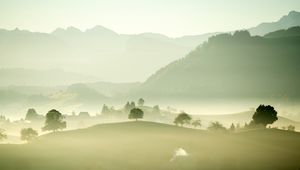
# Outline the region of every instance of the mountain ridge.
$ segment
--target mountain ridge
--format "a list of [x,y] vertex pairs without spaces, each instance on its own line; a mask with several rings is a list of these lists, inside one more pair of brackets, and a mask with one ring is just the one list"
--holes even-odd
[[287,29],[291,27],[298,26],[300,25],[300,12],[294,11],[290,11],[288,14],[283,16],[278,20],[274,22],[266,22],[262,23],[255,27],[248,29],[252,36],[253,35],[258,35],[262,36],[269,32],[271,32],[282,29]]
[[[210,97],[208,98],[225,97],[247,97],[245,98],[260,97],[267,98],[274,94],[286,94],[291,97],[300,98],[297,88],[298,83],[296,76],[299,69],[296,63],[300,62],[299,56],[298,58],[300,37],[290,37],[268,38],[252,36],[246,31],[238,31],[233,34],[221,34],[211,37],[207,42],[200,46],[190,53],[184,58],[176,61],[159,70],[151,76],[141,85],[141,89],[136,93],[139,95],[145,95],[153,98],[156,94],[158,98],[171,98],[175,97],[180,98],[201,98]],[[288,90],[283,87],[290,87]],[[277,74],[275,78],[272,74]]]
[[[162,34],[154,33],[128,34],[120,34],[108,28],[98,25],[83,31],[75,27],[58,28],[51,33],[31,32],[32,31],[18,29],[10,30],[0,29],[0,36],[0,53],[1,59],[0,67],[18,67],[42,69],[55,68],[60,68],[71,71],[102,78],[102,81],[116,82],[143,81],[156,70],[170,63],[183,57],[198,46],[207,41],[209,37],[218,34],[218,32],[198,35],[175,37],[169,37]],[[259,26],[249,29],[250,33],[255,35],[258,29],[261,34],[265,34],[275,29],[284,29],[291,25],[300,25],[300,12],[292,11],[287,15],[278,20],[277,22],[269,23],[267,27]]]

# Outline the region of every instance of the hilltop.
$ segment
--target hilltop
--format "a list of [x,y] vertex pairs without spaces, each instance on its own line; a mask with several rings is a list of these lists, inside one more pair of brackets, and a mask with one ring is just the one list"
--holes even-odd
[[[261,170],[276,169],[295,169],[299,168],[299,161],[300,137],[299,133],[271,129],[257,130],[232,134],[219,134],[209,133],[205,131],[178,127],[172,125],[168,125],[148,122],[127,122],[123,123],[118,123],[98,125],[85,129],[48,134],[40,137],[40,140],[30,144],[18,145],[0,145],[0,165],[1,169],[20,169],[35,170],[42,169],[46,170],[54,169],[58,170],[107,169],[169,169],[187,169],[191,170],[200,168],[207,169],[256,169]],[[174,151],[179,148],[183,148],[188,154],[188,156],[174,156]],[[19,164],[15,164],[16,160]]]

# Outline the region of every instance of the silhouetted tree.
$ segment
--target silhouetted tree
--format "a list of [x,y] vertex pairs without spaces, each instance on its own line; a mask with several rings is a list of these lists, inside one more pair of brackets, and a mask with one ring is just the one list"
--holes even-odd
[[295,131],[295,126],[291,125],[290,124],[287,128],[288,131]]
[[0,141],[1,141],[7,138],[7,134],[6,136],[5,131],[4,129],[0,129]]
[[216,121],[215,122],[211,122],[208,128],[207,129],[211,131],[220,132],[225,132],[226,130],[226,129],[220,122]]
[[109,113],[109,109],[107,105],[104,104],[102,108],[101,114],[104,115]]
[[138,101],[138,106],[143,106],[145,102],[146,101],[142,98],[141,97]]
[[252,118],[254,124],[260,124],[264,126],[265,127],[269,124],[271,124],[277,120],[278,120],[277,113],[277,112],[272,106],[268,105],[260,105],[256,110]]
[[158,105],[155,105],[153,108],[152,112],[155,113],[159,114],[160,113],[160,109]]
[[135,119],[137,122],[138,119],[142,119],[144,115],[144,113],[141,109],[137,108],[133,108],[130,112],[129,116],[127,117],[130,119]]
[[202,126],[201,121],[199,118],[198,120],[194,120],[192,123],[192,124],[195,128],[200,127]]
[[131,110],[136,107],[135,104],[135,102],[131,101],[132,102],[127,102],[124,107],[125,114],[126,113],[130,113]]
[[234,124],[232,123],[229,129],[231,132],[235,132],[235,128],[236,129]]
[[62,120],[64,119],[64,118],[62,114],[58,111],[54,109],[50,110],[46,115],[46,117],[45,126],[41,129],[44,131],[51,131],[56,132],[57,130],[61,130],[65,128],[66,128],[66,122]]
[[191,116],[186,113],[182,112],[184,113],[181,113],[175,118],[174,123],[176,125],[180,124],[182,126],[185,124],[190,124],[191,119],[192,120]]
[[0,115],[0,123],[9,123],[11,121],[5,117],[6,116]]
[[38,119],[39,116],[34,108],[30,108],[30,110],[29,108],[26,114],[25,120],[33,121],[34,120]]
[[130,104],[130,108],[132,108],[130,110],[136,107],[135,102],[132,101]]
[[31,128],[25,128],[23,129],[22,129],[20,133],[21,133],[21,140],[23,140],[29,142],[30,142],[36,139],[38,135],[38,132],[35,130]]
[[129,113],[132,108],[131,107],[130,103],[128,102],[127,102],[124,107],[124,111],[125,113]]

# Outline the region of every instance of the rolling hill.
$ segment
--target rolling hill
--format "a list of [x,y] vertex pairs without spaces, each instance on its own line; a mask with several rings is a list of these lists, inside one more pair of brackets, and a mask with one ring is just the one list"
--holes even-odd
[[[299,161],[300,137],[299,133],[271,129],[257,130],[231,134],[217,134],[204,131],[148,122],[123,122],[125,123],[104,124],[85,129],[55,133],[41,136],[39,140],[29,144],[19,145],[0,145],[0,168],[8,170],[15,169],[37,170],[40,169],[46,170],[50,169],[63,170],[84,170],[109,169],[113,170],[126,169],[156,169],[160,170],[167,169],[187,169],[191,170],[202,169],[242,169],[249,170],[296,169],[300,167]],[[175,151],[181,148],[188,153],[183,156]]]

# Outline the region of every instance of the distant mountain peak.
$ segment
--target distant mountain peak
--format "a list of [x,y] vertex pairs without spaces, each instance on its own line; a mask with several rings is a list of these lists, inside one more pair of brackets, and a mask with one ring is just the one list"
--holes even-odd
[[95,25],[97,26],[92,27],[94,28],[88,29],[84,32],[89,33],[104,34],[110,34],[117,35],[117,33],[107,28],[100,25]]
[[289,14],[284,16],[277,22],[284,22],[286,20],[300,20],[300,12],[295,11],[291,11],[288,13]]
[[148,38],[162,40],[168,40],[171,38],[167,36],[162,34],[149,32],[144,33],[139,34],[137,34],[143,37]]
[[80,32],[81,32],[81,30],[75,27],[71,26],[67,27],[66,31]]
[[260,36],[267,34],[267,33],[282,29],[287,29],[291,27],[298,26],[300,26],[300,12],[296,11],[291,11],[286,15],[285,15],[275,22],[266,22],[258,25],[257,27],[251,28],[249,30],[251,33],[251,35],[262,35]]
[[82,33],[82,31],[75,27],[71,26],[67,27],[66,29],[62,28],[58,28],[51,33],[53,34],[57,34],[55,35],[62,34],[67,34],[65,33],[73,35],[80,34]]
[[11,32],[22,33],[29,33],[29,31],[28,30],[24,30],[20,29],[17,27],[15,29],[11,30]]
[[290,11],[288,15],[289,16],[296,16],[300,15],[300,12],[296,11],[292,10],[294,11]]

